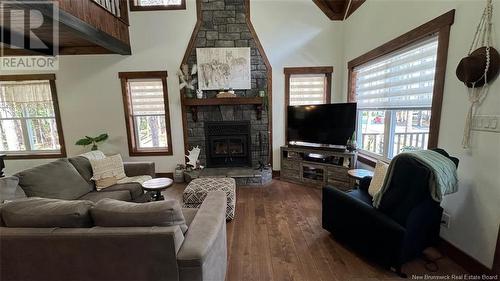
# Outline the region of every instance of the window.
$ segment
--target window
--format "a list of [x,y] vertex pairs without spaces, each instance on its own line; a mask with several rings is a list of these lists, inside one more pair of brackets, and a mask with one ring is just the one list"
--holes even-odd
[[286,106],[291,105],[300,105],[319,104],[330,103],[331,97],[331,80],[333,69],[332,67],[296,67],[292,68],[284,68],[285,77],[286,101]]
[[[446,56],[449,34],[449,26],[453,21],[453,13],[448,13],[439,18],[448,20],[448,24],[431,30],[433,21],[424,25],[429,30],[426,34],[420,31],[421,27],[390,42],[354,60],[349,63],[349,100],[357,102],[358,111],[357,118],[357,143],[361,153],[374,158],[385,159],[391,159],[405,148],[412,148],[423,149],[436,147],[440,116]],[[393,45],[393,49],[387,48],[389,43]],[[414,40],[408,43],[408,38]]]
[[130,0],[130,11],[142,11],[163,10],[181,10],[186,9],[186,4],[185,0]]
[[55,87],[55,75],[14,75],[0,76],[0,154],[6,154],[8,158],[12,159],[25,158],[54,158],[66,156]]
[[119,76],[121,80],[127,129],[129,148],[129,155],[134,156],[159,155],[172,155],[169,111],[168,107],[167,72],[157,71],[150,72],[120,72]]

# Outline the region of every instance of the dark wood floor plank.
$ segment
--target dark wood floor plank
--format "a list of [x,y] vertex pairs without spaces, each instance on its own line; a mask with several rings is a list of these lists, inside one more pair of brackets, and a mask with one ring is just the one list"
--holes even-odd
[[[263,187],[237,187],[237,194],[235,219],[227,224],[228,258],[227,281],[240,281],[244,280],[263,281],[271,280],[278,281],[294,280],[299,281],[383,281],[402,280],[393,273],[366,259],[339,242],[328,232],[321,228],[321,189],[274,180],[271,184]],[[414,275],[462,274],[467,272],[445,256],[437,261],[439,268],[437,272],[429,272],[425,267],[425,262],[420,258],[404,265],[403,269],[409,276]],[[164,197],[181,200],[185,184],[176,184],[164,192]]]

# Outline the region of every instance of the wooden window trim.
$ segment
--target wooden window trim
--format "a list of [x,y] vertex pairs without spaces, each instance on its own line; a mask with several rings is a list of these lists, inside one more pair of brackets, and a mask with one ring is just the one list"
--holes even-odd
[[134,12],[137,11],[150,11],[171,10],[185,10],[186,8],[186,0],[181,0],[181,4],[179,5],[166,5],[146,6],[141,6],[136,4],[136,0],[131,0],[129,1],[130,5],[130,11]]
[[[356,102],[354,90],[355,77],[354,76],[354,68],[378,58],[396,51],[432,35],[438,34],[438,44],[436,68],[434,82],[433,97],[431,111],[431,117],[429,133],[428,148],[437,148],[438,142],[441,114],[448,54],[449,40],[451,25],[454,23],[455,11],[454,9],[396,38],[356,58],[348,62],[348,94],[347,96],[348,102]],[[376,161],[372,157],[366,156],[361,153],[357,158],[362,162],[371,166],[375,166]]]
[[304,74],[324,74],[326,78],[326,82],[325,89],[326,87],[325,101],[323,101],[327,104],[331,103],[331,89],[332,79],[333,67],[329,66],[323,67],[284,67],[285,83],[285,108],[289,107],[290,89],[289,90],[290,83],[290,79],[291,75]]
[[331,94],[332,76],[334,69],[332,66],[323,66],[319,67],[284,67],[285,83],[285,108],[284,112],[285,116],[285,141],[286,143],[288,138],[287,129],[288,125],[287,114],[287,109],[289,105],[290,101],[290,81],[291,75],[302,74],[324,74],[326,78],[326,83],[325,87],[326,89],[325,100],[325,104],[331,104]]
[[32,74],[28,75],[0,75],[0,81],[18,81],[41,80],[48,80],[50,85],[55,118],[56,120],[56,125],[58,133],[58,137],[60,146],[60,153],[45,153],[41,152],[36,154],[31,154],[17,153],[14,155],[10,155],[6,152],[5,160],[20,159],[41,159],[60,158],[64,158],[67,156],[64,137],[61,118],[56,86],[55,82],[56,78],[55,74]]
[[[167,71],[143,71],[139,72],[119,72],[118,75],[121,81],[122,94],[124,109],[124,113],[126,124],[127,136],[129,152],[129,156],[168,156],[173,155],[170,119],[168,95],[167,79],[168,75]],[[165,115],[165,122],[167,133],[167,141],[168,149],[166,150],[153,149],[151,150],[137,149],[134,130],[134,124],[132,119],[130,103],[130,97],[128,93],[127,81],[133,79],[150,79],[152,78],[158,78],[162,80]]]

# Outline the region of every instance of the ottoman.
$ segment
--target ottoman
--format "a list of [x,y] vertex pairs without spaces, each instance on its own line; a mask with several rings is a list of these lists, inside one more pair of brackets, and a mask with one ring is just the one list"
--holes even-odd
[[234,219],[236,198],[235,190],[236,184],[234,178],[198,178],[192,180],[185,189],[183,193],[183,207],[188,208],[198,208],[206,197],[209,192],[216,191],[224,191],[227,197],[226,220],[230,220]]

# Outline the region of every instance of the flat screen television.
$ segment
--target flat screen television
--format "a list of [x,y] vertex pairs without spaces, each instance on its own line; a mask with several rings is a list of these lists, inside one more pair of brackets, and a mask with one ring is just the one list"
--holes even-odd
[[356,124],[356,103],[338,103],[336,104],[311,105],[289,106],[287,112],[287,143],[291,145],[314,146],[322,146],[336,148],[344,148],[348,140],[353,134]]

